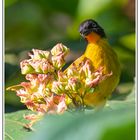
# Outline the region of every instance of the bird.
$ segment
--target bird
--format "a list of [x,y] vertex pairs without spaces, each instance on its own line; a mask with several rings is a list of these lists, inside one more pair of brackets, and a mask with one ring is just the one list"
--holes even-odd
[[91,107],[103,107],[106,103],[107,99],[110,97],[117,86],[120,80],[121,71],[120,64],[118,57],[116,53],[110,45],[103,28],[94,20],[92,19],[87,19],[82,22],[79,27],[79,32],[83,39],[84,38],[86,40],[87,44],[85,52],[70,65],[67,69],[69,69],[73,64],[78,65],[86,58],[90,59],[95,70],[95,71],[101,67],[103,67],[103,74],[107,74],[111,72],[112,72],[112,75],[104,80],[103,82],[99,83],[98,88],[98,90],[93,94],[86,94],[84,98],[84,102],[86,106]]

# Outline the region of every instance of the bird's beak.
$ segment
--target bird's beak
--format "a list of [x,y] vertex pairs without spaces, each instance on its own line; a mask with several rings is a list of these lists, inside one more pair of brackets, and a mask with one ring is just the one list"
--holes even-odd
[[85,35],[82,33],[79,34],[84,38],[85,38]]

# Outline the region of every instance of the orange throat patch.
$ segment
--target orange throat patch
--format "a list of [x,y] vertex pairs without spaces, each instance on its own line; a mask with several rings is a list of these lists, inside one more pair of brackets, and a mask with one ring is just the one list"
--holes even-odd
[[93,32],[92,32],[86,36],[85,37],[89,43],[95,43],[99,40],[100,40],[101,37],[97,34]]

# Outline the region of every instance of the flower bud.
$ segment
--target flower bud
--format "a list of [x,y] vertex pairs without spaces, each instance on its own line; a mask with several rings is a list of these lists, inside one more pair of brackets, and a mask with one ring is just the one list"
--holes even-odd
[[65,65],[65,61],[63,57],[61,56],[63,55],[59,55],[57,56],[52,56],[52,61],[53,65],[56,69],[60,69]]
[[30,82],[37,78],[37,74],[27,74],[25,78],[27,78],[25,79],[30,81]]
[[106,74],[101,77],[101,81],[102,81],[109,77],[113,75],[113,74],[112,70],[110,73]]
[[31,100],[27,100],[25,103],[25,105],[28,107],[26,108],[33,110],[31,111],[36,111],[36,107],[37,108],[35,103]]
[[67,106],[65,102],[65,96],[61,96],[59,100],[59,104],[57,106],[57,112],[58,114],[62,114],[67,108]]
[[45,83],[50,82],[48,81],[52,79],[52,76],[49,74],[38,74],[38,79],[40,83]]
[[41,118],[44,114],[40,112],[37,114],[32,114],[24,115],[24,118],[31,121],[35,121],[35,122],[41,119]]
[[98,86],[98,84],[100,81],[100,76],[98,76],[94,79],[87,78],[85,81],[86,86],[92,88],[90,87],[95,87],[97,84]]
[[20,97],[20,102],[25,103],[27,99],[28,95],[28,93],[24,90],[26,89],[20,89],[16,91],[17,94],[16,95]]
[[43,58],[48,59],[50,54],[48,51],[44,51],[36,49],[32,49],[32,53],[34,54],[29,53],[29,57],[30,55],[31,59],[38,60]]
[[79,79],[73,77],[68,80],[68,85],[66,87],[67,90],[71,90],[72,91],[77,92],[77,90],[81,87],[81,83],[80,83]]
[[31,114],[24,116],[25,119],[30,120],[35,120],[36,119],[36,115],[34,114]]
[[64,57],[69,51],[69,50],[66,46],[61,43],[56,44],[53,48],[52,47],[51,54],[54,56],[58,55],[63,54]]
[[55,70],[52,64],[48,61],[44,59],[43,58],[40,65],[43,72],[44,73],[51,73],[55,71]]
[[90,61],[91,60],[86,60],[85,64],[83,65],[82,69],[85,74],[86,77],[91,77],[92,73],[92,65]]
[[47,111],[49,114],[53,114],[58,113],[59,114],[64,112],[67,108],[65,101],[65,96],[63,95],[53,95],[53,94],[49,97],[45,98],[46,103]]
[[61,71],[58,71],[57,76],[58,74],[58,81],[61,82],[66,82],[68,78],[66,75],[67,74],[63,74],[65,73]]
[[72,77],[76,77],[79,76],[79,71],[77,69],[76,65],[73,63],[71,68],[68,68],[67,73],[68,78]]
[[21,72],[21,73],[25,75],[26,74],[30,73],[34,73],[35,72],[34,68],[30,65],[31,59],[29,60],[24,60],[20,62]]
[[31,85],[30,87],[31,91],[32,93],[33,91],[31,90],[36,89],[37,89],[39,84],[38,75],[36,74],[27,74],[25,78],[27,79],[25,80],[29,80]]
[[30,61],[30,63],[29,63],[34,69],[36,73],[42,73],[41,64],[42,61],[40,60],[33,60],[35,61]]
[[93,74],[94,76],[98,76],[101,75],[99,76],[103,75],[103,70],[104,68],[103,67],[99,67]]
[[52,84],[52,92],[56,93],[57,94],[62,94],[64,92],[65,88],[65,83],[64,82],[60,82],[54,81]]

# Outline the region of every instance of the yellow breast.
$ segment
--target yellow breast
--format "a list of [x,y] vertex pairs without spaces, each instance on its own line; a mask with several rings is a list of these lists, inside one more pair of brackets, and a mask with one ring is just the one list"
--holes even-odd
[[97,69],[101,66],[105,67],[104,68],[104,73],[106,74],[110,72],[111,70],[114,74],[115,75],[119,75],[120,73],[120,65],[116,54],[112,48],[111,48],[106,39],[101,39],[96,43],[89,43],[86,50],[84,55],[91,60],[95,69]]
[[[99,102],[97,101],[102,99],[101,98],[103,99],[109,96],[113,91],[116,87],[119,81],[120,73],[120,65],[116,54],[112,48],[111,48],[106,39],[101,39],[96,43],[89,43],[85,52],[84,56],[90,59],[92,62],[95,69],[96,71],[99,67],[103,67],[103,73],[106,74],[110,73],[112,70],[113,75],[105,80],[101,83],[99,84],[99,88],[98,93],[96,93],[93,95],[87,95],[87,97],[86,101],[89,102],[86,104],[97,104],[94,102]],[[97,99],[96,97],[97,95]]]

